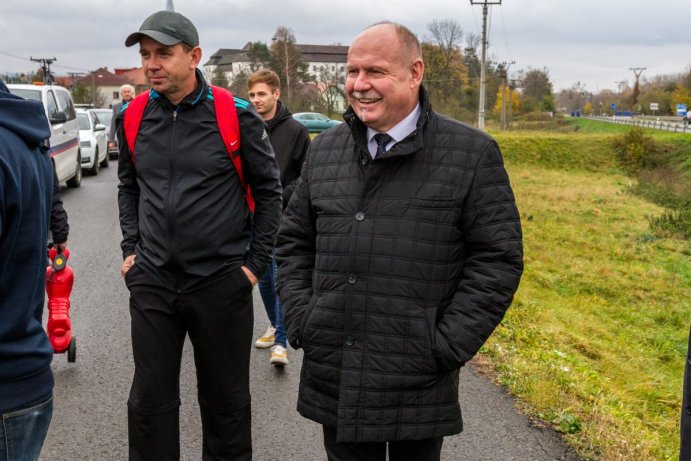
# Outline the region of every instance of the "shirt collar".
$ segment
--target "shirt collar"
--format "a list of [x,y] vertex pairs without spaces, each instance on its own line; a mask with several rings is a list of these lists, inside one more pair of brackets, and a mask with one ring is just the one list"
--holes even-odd
[[[411,113],[388,131],[386,133],[393,139],[386,146],[387,150],[392,147],[395,143],[400,142],[417,129],[417,122],[421,113],[421,106],[419,101]],[[377,144],[373,137],[380,132],[367,127],[367,133],[368,149],[373,158],[376,154],[377,148]]]

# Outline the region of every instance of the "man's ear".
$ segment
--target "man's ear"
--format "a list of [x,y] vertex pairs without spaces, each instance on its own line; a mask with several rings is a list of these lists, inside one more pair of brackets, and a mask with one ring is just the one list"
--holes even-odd
[[419,87],[421,83],[423,77],[424,71],[424,63],[421,58],[416,58],[412,63],[410,67],[411,73],[411,87]]
[[274,92],[276,96],[277,99],[279,99],[281,95],[281,92],[280,88],[276,88]]
[[193,48],[192,52],[192,60],[191,64],[192,68],[194,68],[198,67],[199,63],[201,62],[202,54],[202,49],[198,46]]

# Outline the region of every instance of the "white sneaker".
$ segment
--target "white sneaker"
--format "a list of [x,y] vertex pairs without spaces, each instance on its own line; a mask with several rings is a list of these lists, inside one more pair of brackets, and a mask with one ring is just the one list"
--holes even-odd
[[260,348],[268,348],[274,345],[276,328],[269,326],[266,331],[264,335],[258,338],[255,342],[255,347]]
[[271,350],[272,351],[270,361],[271,365],[278,366],[284,366],[290,363],[287,357],[287,351],[285,347],[279,344],[274,345]]

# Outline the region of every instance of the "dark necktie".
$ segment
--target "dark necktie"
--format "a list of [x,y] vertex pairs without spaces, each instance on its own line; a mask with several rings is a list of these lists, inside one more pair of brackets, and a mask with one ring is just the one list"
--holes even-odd
[[373,136],[377,144],[377,149],[375,157],[385,153],[386,151],[386,145],[394,138],[385,133],[379,133]]

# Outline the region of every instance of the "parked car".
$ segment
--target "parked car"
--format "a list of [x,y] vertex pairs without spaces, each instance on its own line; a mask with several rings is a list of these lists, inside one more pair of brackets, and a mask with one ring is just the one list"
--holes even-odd
[[11,93],[26,99],[40,101],[44,106],[51,130],[49,154],[52,158],[59,182],[66,182],[69,187],[80,187],[82,178],[81,153],[79,135],[79,127],[73,101],[69,92],[61,86],[37,83],[33,84],[7,84]]
[[[112,109],[102,108],[97,109],[90,109],[91,112],[95,113],[100,123],[106,126],[106,139],[110,139],[110,132],[112,121],[112,116],[113,114]],[[108,154],[110,159],[117,158],[118,154],[117,142],[117,138],[115,138],[115,145],[113,149],[108,144]]]
[[100,123],[95,113],[90,110],[77,109],[77,116],[79,127],[80,145],[82,154],[81,159],[81,164],[82,168],[92,175],[97,175],[100,167],[106,167],[110,164],[107,149],[106,126]]
[[327,129],[342,123],[341,121],[331,119],[320,113],[308,112],[303,112],[294,114],[293,113],[293,118],[303,124],[307,128],[309,132],[321,132]]

